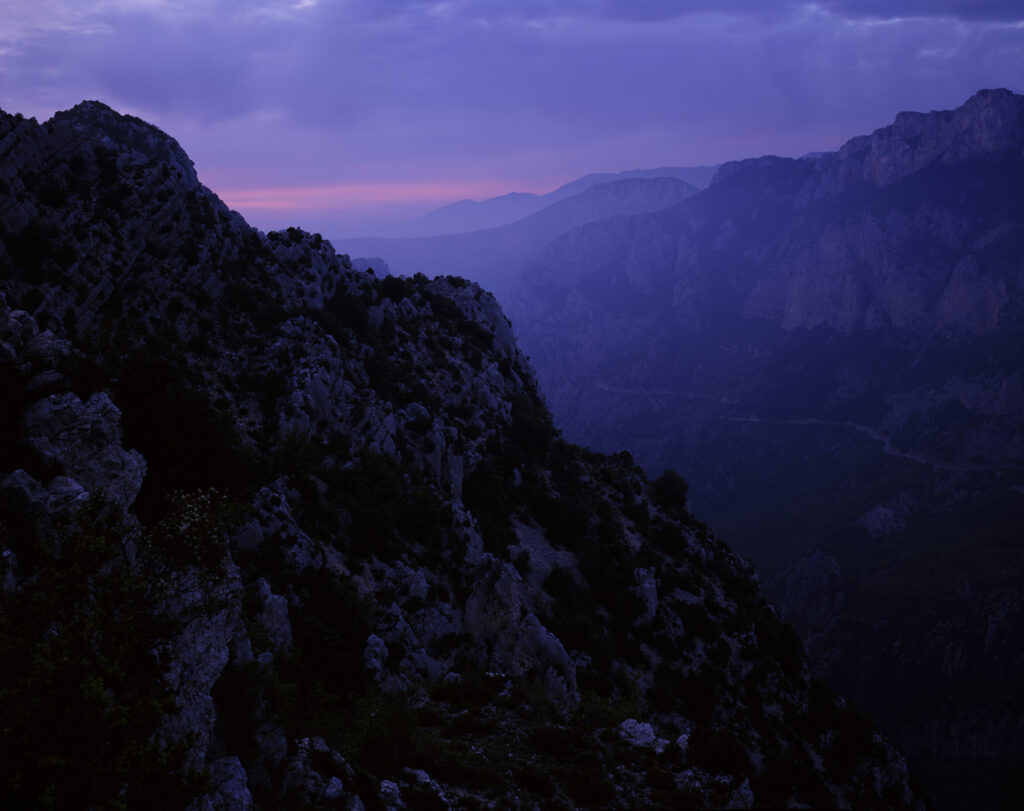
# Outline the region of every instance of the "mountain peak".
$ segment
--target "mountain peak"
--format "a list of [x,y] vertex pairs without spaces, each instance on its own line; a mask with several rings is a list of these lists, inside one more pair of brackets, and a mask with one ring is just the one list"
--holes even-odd
[[98,100],[84,100],[66,111],[61,111],[56,114],[58,116],[72,114],[79,116],[92,116],[96,117],[103,116],[120,117],[120,114],[108,105]]
[[154,125],[132,115],[120,113],[104,103],[96,100],[84,100],[70,109],[58,112],[47,122],[47,126],[53,128],[67,128],[75,141],[87,139],[97,144],[122,151],[128,146],[130,158],[134,163],[161,162],[169,164],[182,171],[182,176],[192,183],[198,182],[193,163],[175,139]]
[[965,103],[965,107],[981,103],[1010,103],[1019,104],[1022,97],[1006,88],[983,88],[978,91]]
[[978,158],[993,157],[1019,149],[1024,136],[1024,97],[1005,89],[981,90],[955,110],[899,113],[891,125],[879,129],[871,134],[850,139],[838,152],[835,159],[844,179],[861,179],[880,186],[890,184],[935,161],[946,163]]

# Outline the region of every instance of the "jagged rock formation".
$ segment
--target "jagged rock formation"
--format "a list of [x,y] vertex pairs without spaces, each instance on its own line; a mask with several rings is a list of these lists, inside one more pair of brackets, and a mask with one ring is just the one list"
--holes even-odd
[[[955,111],[901,114],[891,126],[852,140],[836,153],[798,160],[767,157],[724,165],[709,189],[666,212],[588,225],[552,242],[534,263],[507,304],[557,421],[569,438],[606,450],[626,445],[649,471],[672,465],[692,479],[694,509],[754,560],[771,595],[810,643],[819,673],[877,714],[918,758],[949,774],[953,759],[1024,754],[1020,645],[1024,631],[1024,564],[1019,543],[1024,482],[1024,249],[1024,98],[1004,90],[981,91]],[[984,782],[989,785],[1008,772],[1000,759]]]
[[559,439],[506,319],[491,295],[459,278],[379,278],[356,269],[319,237],[295,229],[264,235],[249,227],[197,181],[187,156],[163,132],[91,101],[44,123],[0,113],[0,548],[3,560],[0,782],[11,807],[287,808],[751,806],[797,802],[816,806],[903,807],[913,802],[902,759],[869,723],[810,679],[803,649],[761,596],[752,570],[688,514],[678,480],[650,484],[628,455],[596,455]]

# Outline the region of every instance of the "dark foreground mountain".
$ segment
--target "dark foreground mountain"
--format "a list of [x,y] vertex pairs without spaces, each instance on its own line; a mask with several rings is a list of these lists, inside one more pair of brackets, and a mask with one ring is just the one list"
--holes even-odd
[[952,775],[969,793],[950,804],[987,805],[975,792],[1001,783],[1016,807],[1015,767],[1024,756],[1024,252],[1024,98],[1006,91],[984,91],[955,111],[900,114],[891,126],[852,140],[838,152],[800,161],[769,157],[725,165],[710,188],[665,213],[591,224],[548,245],[508,305],[556,419],[568,437],[600,449],[628,447],[649,471],[673,466],[693,481],[693,508],[754,561],[772,598],[809,643],[817,673],[878,716],[909,752],[935,771],[937,793],[952,791],[943,779]]
[[811,680],[802,646],[763,599],[750,568],[688,514],[684,482],[671,475],[650,483],[627,455],[602,456],[565,443],[554,430],[507,322],[491,295],[458,278],[378,278],[356,270],[319,237],[296,230],[261,235],[201,186],[185,153],[159,130],[91,101],[44,123],[0,113],[0,548],[2,552],[0,788],[6,807],[375,808],[780,806],[903,807],[911,803],[903,760],[865,719]]
[[381,256],[393,273],[411,276],[419,272],[431,274],[438,270],[469,277],[500,295],[507,291],[522,269],[524,264],[553,239],[578,226],[610,217],[656,211],[672,206],[697,192],[693,185],[673,177],[637,177],[587,184],[589,176],[564,187],[575,189],[578,183],[582,189],[548,204],[540,211],[503,226],[465,233],[405,239],[365,238],[347,240],[345,244],[356,256]]

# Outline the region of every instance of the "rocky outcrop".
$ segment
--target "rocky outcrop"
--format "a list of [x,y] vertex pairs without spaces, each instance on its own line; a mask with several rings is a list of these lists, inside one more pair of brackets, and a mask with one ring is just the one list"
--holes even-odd
[[458,277],[384,278],[357,270],[323,238],[294,229],[264,235],[250,228],[200,184],[178,145],[145,123],[88,103],[41,125],[0,114],[0,375],[0,522],[4,527],[0,694],[5,718],[3,792],[12,805],[224,808],[509,807],[649,807],[812,804],[903,807],[914,802],[900,756],[840,700],[811,684],[805,653],[761,595],[751,568],[690,515],[684,501],[653,487],[627,454],[605,456],[568,444],[557,434],[507,320],[491,294]]
[[872,135],[853,138],[843,146],[835,156],[827,156],[820,171],[841,189],[860,179],[878,187],[892,184],[926,167],[936,164],[953,164],[983,158],[992,161],[1007,153],[1020,157],[1024,135],[1024,110],[1017,95],[1005,89],[980,91],[955,110],[924,112],[901,112],[891,125],[877,130]]
[[287,760],[285,777],[281,789],[281,801],[288,806],[303,808],[325,808],[344,807],[352,811],[364,807],[359,797],[346,790],[346,783],[352,783],[353,771],[341,754],[330,748],[322,737],[303,738],[297,742],[296,753]]
[[230,756],[214,761],[209,765],[210,779],[213,788],[192,806],[198,811],[249,811],[252,807],[252,797],[247,784],[247,776],[238,757]]
[[87,493],[103,492],[126,509],[130,507],[140,489],[145,473],[145,461],[137,451],[126,451],[121,446],[120,412],[104,392],[93,394],[85,403],[71,392],[49,396],[32,404],[23,415],[24,442],[45,464],[61,470],[73,480],[79,483]]
[[32,471],[44,476],[45,486],[23,467],[11,472],[0,482],[0,490],[35,513],[56,515],[70,512],[91,494],[103,494],[128,510],[139,492],[145,473],[145,461],[139,453],[122,447],[121,413],[105,393],[96,393],[84,401],[72,392],[46,393],[55,389],[65,389],[71,384],[58,367],[66,364],[70,351],[70,343],[47,330],[40,331],[34,319],[24,310],[11,310],[0,297],[0,361],[13,382],[21,385],[7,393],[20,412],[20,453]]

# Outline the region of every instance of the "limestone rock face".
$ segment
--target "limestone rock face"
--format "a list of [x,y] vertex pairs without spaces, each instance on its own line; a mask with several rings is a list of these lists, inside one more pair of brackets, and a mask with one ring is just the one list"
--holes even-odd
[[121,448],[120,412],[105,393],[95,393],[84,403],[71,392],[47,397],[31,405],[24,413],[25,444],[56,469],[61,469],[88,492],[103,492],[125,508],[130,507],[140,489],[145,473],[145,461],[139,452]]
[[197,770],[205,763],[216,733],[217,709],[211,693],[231,660],[233,652],[241,645],[252,658],[245,627],[240,614],[237,592],[242,587],[237,569],[229,560],[223,579],[215,583],[204,583],[199,575],[193,572],[181,577],[174,590],[174,597],[161,607],[165,614],[182,619],[181,630],[171,644],[168,667],[165,678],[175,696],[175,711],[166,717],[157,735],[165,741],[190,740],[186,766]]
[[[379,277],[357,269],[321,237],[295,228],[263,235],[205,190],[178,145],[146,123],[87,102],[43,124],[0,113],[0,547],[3,581],[0,634],[7,647],[0,683],[6,734],[1,791],[12,805],[223,808],[504,807],[666,807],[754,802],[905,806],[914,802],[898,753],[875,744],[873,728],[810,683],[807,659],[762,596],[751,569],[680,504],[658,502],[645,475],[626,454],[607,456],[568,444],[558,435],[508,321],[492,294],[458,277]],[[630,264],[624,280],[643,298],[661,290],[642,273],[647,258],[672,254],[664,239]],[[653,733],[654,749],[616,734],[628,717],[645,742]],[[687,734],[690,746],[663,746]]]
[[259,629],[265,636],[272,651],[287,650],[291,648],[293,639],[291,626],[288,619],[288,605],[285,596],[272,593],[270,586],[265,579],[261,578],[256,585],[257,595],[264,605],[262,611],[254,618]]
[[622,738],[633,746],[650,748],[660,753],[669,742],[656,737],[653,727],[649,724],[638,722],[634,719],[627,719],[619,726],[619,733]]
[[842,147],[837,156],[836,172],[845,184],[858,177],[879,187],[891,184],[931,164],[961,162],[981,156],[997,156],[1003,153],[1021,154],[1021,145],[1024,141],[1024,112],[1019,97],[1007,90],[981,90],[957,110],[926,113],[904,112],[899,114],[892,125],[878,130],[871,135],[852,139]]
[[281,801],[290,807],[313,808],[362,808],[361,800],[346,789],[346,782],[352,782],[353,773],[343,756],[329,747],[322,736],[298,740],[295,754],[289,758],[281,792]]
[[74,480],[64,476],[54,476],[46,487],[26,472],[20,468],[7,475],[0,483],[0,492],[5,500],[20,511],[41,518],[47,516],[62,516],[73,512],[89,497],[87,491]]
[[252,797],[247,785],[247,776],[239,758],[230,756],[215,761],[209,765],[210,777],[213,788],[194,805],[195,811],[250,811],[252,807]]

